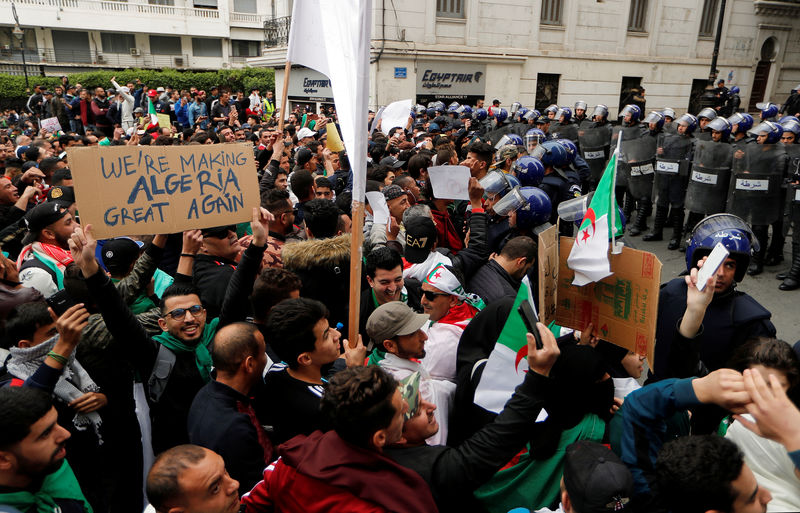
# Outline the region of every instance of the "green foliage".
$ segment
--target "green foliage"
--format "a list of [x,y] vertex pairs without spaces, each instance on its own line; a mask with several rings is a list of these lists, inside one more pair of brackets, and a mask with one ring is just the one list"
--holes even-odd
[[[188,89],[193,86],[207,91],[214,85],[236,91],[241,90],[249,93],[250,87],[258,87],[261,91],[274,90],[274,70],[270,68],[246,68],[203,72],[181,71],[166,68],[162,70],[130,69],[119,71],[102,70],[69,74],[69,84],[81,84],[84,88],[111,87],[110,79],[114,76],[121,85],[139,78],[149,89],[161,86],[171,86],[177,89]],[[5,106],[18,106],[24,103],[29,95],[25,90],[25,80],[23,76],[0,74],[0,102]],[[60,77],[28,76],[31,88],[38,83],[50,89],[61,83]]]

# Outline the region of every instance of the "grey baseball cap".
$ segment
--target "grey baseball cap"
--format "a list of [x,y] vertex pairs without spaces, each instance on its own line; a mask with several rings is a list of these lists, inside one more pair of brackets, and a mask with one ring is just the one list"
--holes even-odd
[[370,338],[375,344],[380,345],[384,340],[388,340],[398,336],[409,335],[414,333],[425,325],[429,319],[429,315],[425,314],[418,314],[405,303],[398,301],[394,301],[379,306],[369,317],[367,321],[366,328],[367,333]]

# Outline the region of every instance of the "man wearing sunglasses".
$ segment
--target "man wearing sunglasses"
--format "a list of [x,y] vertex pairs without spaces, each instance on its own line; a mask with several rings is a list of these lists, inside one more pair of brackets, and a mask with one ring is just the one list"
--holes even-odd
[[206,307],[211,318],[218,316],[224,299],[227,286],[235,270],[243,249],[238,240],[235,225],[208,228],[202,230],[203,239],[200,251],[195,258],[192,273],[192,284],[200,293],[202,304]]
[[216,332],[227,324],[243,320],[249,307],[247,303],[266,245],[270,213],[264,209],[254,208],[251,224],[253,239],[227,284],[228,288],[219,318],[210,318],[203,306],[197,291],[185,285],[173,284],[162,293],[160,326],[163,332],[155,337],[150,337],[122,299],[111,281],[101,270],[94,256],[96,241],[92,235],[90,226],[75,231],[69,243],[72,257],[83,273],[90,294],[94,297],[106,324],[113,337],[128,349],[124,353],[146,383],[151,415],[153,449],[156,454],[176,445],[188,443],[187,416],[194,396],[211,378],[210,372],[212,365],[210,346]]
[[455,381],[456,371],[456,355],[459,341],[464,329],[475,315],[485,304],[476,294],[467,294],[464,289],[462,273],[453,267],[439,264],[423,279],[421,303],[424,313],[429,315],[430,323],[426,329],[428,340],[425,357],[422,361],[422,365],[433,378]]

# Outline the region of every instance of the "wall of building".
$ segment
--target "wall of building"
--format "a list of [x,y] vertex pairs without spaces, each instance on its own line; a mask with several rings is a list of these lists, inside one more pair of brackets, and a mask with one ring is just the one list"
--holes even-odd
[[[578,100],[609,105],[612,116],[617,113],[622,77],[641,77],[641,84],[646,90],[647,108],[670,107],[682,112],[688,108],[694,80],[707,80],[714,44],[713,36],[699,36],[704,0],[648,0],[644,32],[629,32],[627,25],[632,0],[564,0],[561,26],[539,24],[543,0],[464,0],[464,19],[436,17],[436,0],[407,0],[403,2],[373,1],[373,61],[370,103],[373,108],[403,98],[415,98],[429,91],[418,88],[419,63],[431,62],[459,63],[466,70],[477,63],[485,67],[485,99],[499,98],[506,106],[517,100],[528,106],[535,104],[538,73],[559,74],[558,104],[570,105]],[[800,80],[800,4],[754,0],[728,0],[723,20],[717,76],[740,88],[743,106],[747,106],[763,41],[775,37],[776,47],[763,100],[781,102]],[[276,48],[264,59],[252,63],[278,66],[286,52]],[[405,78],[396,77],[395,68],[406,68]],[[761,6],[777,4],[784,10],[772,11]],[[283,0],[283,12],[288,12],[288,0]]]

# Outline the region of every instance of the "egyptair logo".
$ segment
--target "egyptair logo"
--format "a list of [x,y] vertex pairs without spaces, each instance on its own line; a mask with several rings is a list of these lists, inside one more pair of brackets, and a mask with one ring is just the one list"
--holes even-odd
[[483,72],[476,72],[474,75],[476,84],[477,83],[479,83],[479,81],[483,74]]

